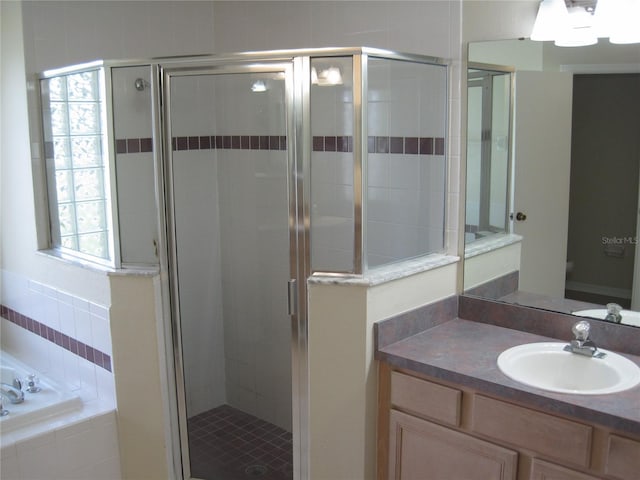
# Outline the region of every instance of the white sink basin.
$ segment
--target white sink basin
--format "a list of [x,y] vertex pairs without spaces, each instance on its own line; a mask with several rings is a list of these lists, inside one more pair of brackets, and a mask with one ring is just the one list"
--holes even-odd
[[[640,326],[640,312],[629,310],[621,310],[620,313],[622,317],[621,324],[636,326]],[[604,308],[600,309],[590,309],[572,312],[573,316],[574,315],[599,319],[604,319],[607,314],[607,310]]]
[[606,394],[618,392],[632,388],[640,383],[640,368],[627,358],[607,350],[599,349],[600,352],[606,353],[605,358],[595,358],[564,351],[565,343],[545,342],[520,345],[506,350],[499,355],[497,362],[501,371],[512,379],[527,385],[554,392],[589,395]]

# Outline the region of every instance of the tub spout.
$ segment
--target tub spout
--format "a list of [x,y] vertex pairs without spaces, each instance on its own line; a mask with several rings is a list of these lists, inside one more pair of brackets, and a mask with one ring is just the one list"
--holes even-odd
[[0,383],[0,395],[7,400],[12,404],[18,404],[24,402],[24,392],[16,387],[4,383]]

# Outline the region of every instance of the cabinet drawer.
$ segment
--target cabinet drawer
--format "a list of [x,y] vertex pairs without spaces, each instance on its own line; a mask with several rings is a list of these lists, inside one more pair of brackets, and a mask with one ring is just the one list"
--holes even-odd
[[592,427],[489,398],[479,395],[474,396],[474,410],[472,422],[472,429],[476,432],[543,455],[566,462],[585,467],[589,466],[592,437]]
[[458,390],[440,385],[397,372],[392,372],[391,379],[391,401],[392,405],[424,417],[430,418],[454,426],[458,426],[460,421],[460,409],[462,393]]
[[626,480],[636,480],[640,474],[640,442],[615,435],[610,435],[608,444],[607,459],[605,468],[605,472],[609,475]]

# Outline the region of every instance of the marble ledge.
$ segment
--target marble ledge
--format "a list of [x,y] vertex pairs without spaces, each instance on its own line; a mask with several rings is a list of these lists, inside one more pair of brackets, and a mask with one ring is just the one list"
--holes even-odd
[[41,256],[58,261],[67,265],[73,266],[109,276],[126,276],[153,277],[159,275],[160,271],[159,265],[128,265],[118,268],[113,267],[90,261],[54,250],[50,249],[38,250],[36,253]]
[[428,256],[374,268],[362,275],[344,274],[317,273],[308,278],[308,284],[329,285],[346,285],[370,287],[382,284],[427,271],[437,269],[460,261],[460,257],[456,256],[439,254],[434,254]]
[[497,234],[491,236],[479,239],[472,242],[465,246],[465,257],[466,259],[470,258],[517,243],[522,242],[522,236],[515,234]]
[[[495,397],[513,401],[544,412],[557,414],[599,424],[624,433],[640,437],[640,410],[637,405],[640,394],[640,385],[626,391],[605,395],[578,395],[549,392],[513,381],[502,373],[497,366],[497,357],[503,351],[519,344],[559,340],[548,337],[458,318],[455,318],[420,333],[376,350],[376,358],[398,368],[416,372],[437,379],[461,385]],[[624,355],[639,365],[640,356]]]

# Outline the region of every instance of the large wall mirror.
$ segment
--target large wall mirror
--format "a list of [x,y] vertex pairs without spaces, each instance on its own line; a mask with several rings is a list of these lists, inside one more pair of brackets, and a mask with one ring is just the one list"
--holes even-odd
[[[551,42],[512,40],[473,43],[469,45],[468,95],[467,196],[464,289],[466,294],[551,310],[640,326],[640,268],[639,223],[640,143],[640,45],[612,45],[604,38],[597,45],[569,48],[557,47]],[[512,92],[496,94],[513,103],[503,105],[502,116],[509,119],[507,128],[495,127],[499,130],[493,140],[485,127],[475,127],[487,113],[478,87],[480,80],[501,72],[513,72]],[[503,166],[499,175],[487,176],[481,156],[483,139],[504,157],[488,163]],[[499,217],[506,219],[502,230],[488,221]]]

